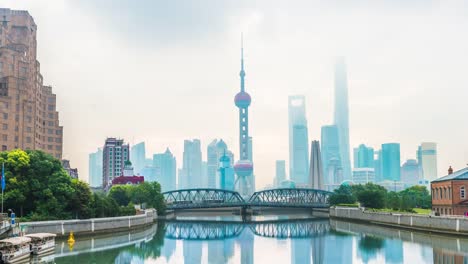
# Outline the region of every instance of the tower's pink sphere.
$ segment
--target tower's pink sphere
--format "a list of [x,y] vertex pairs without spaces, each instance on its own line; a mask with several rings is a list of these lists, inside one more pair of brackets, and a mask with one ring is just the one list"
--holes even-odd
[[235,105],[240,108],[245,108],[249,106],[251,102],[251,98],[249,94],[246,92],[239,92],[235,97],[234,102],[235,100]]
[[250,176],[252,175],[253,167],[253,163],[248,160],[239,160],[234,166],[235,173],[239,176],[244,177]]

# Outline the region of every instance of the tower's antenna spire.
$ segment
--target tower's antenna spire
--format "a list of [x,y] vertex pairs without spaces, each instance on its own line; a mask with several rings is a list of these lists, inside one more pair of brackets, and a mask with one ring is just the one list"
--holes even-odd
[[241,81],[241,92],[245,91],[244,90],[244,79],[245,75],[244,66],[244,58],[243,39],[243,34],[241,31],[241,69],[240,73]]

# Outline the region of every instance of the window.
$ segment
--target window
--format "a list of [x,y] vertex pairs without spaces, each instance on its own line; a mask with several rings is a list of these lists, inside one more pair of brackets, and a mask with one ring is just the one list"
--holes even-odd
[[8,130],[8,124],[3,124],[3,130]]
[[3,119],[6,119],[4,120],[8,119],[8,113],[3,113]]
[[61,130],[56,130],[56,135],[61,135]]
[[56,150],[59,151],[61,150],[61,146],[56,146]]
[[32,113],[32,108],[33,107],[29,106],[27,108],[28,113]]
[[31,141],[31,137],[26,137],[26,141],[27,143],[31,143],[32,139]]
[[54,114],[53,113],[49,113],[48,116],[51,120],[52,119],[54,118]]
[[31,116],[27,116],[26,118],[28,123],[31,123],[32,121],[32,117]]
[[56,138],[55,141],[57,143],[61,143],[61,138]]
[[19,137],[17,136],[15,136],[15,142],[18,142],[19,141]]
[[52,121],[48,121],[48,126],[54,126],[54,122]]
[[53,142],[53,138],[52,137],[48,137],[48,142]]
[[55,110],[55,106],[53,105],[48,105],[48,110],[50,111],[54,111]]
[[461,187],[460,188],[460,197],[461,199],[465,199],[465,187],[463,186]]
[[27,127],[26,130],[28,132],[32,132],[32,127]]
[[7,141],[8,140],[8,136],[5,134],[3,134],[2,137],[3,141]]
[[48,129],[48,134],[53,134],[53,129]]
[[7,146],[6,145],[2,145],[2,151],[6,151],[7,150]]
[[48,150],[52,150],[53,148],[53,146],[52,145],[48,145]]

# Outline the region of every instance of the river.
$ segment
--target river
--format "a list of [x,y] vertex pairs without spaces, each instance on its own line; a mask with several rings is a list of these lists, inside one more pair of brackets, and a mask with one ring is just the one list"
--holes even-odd
[[468,238],[438,235],[378,226],[338,221],[321,218],[305,218],[296,220],[280,219],[261,219],[246,224],[230,220],[216,221],[208,219],[187,219],[175,221],[160,222],[148,228],[134,231],[89,237],[77,237],[74,245],[70,247],[65,240],[57,240],[55,253],[44,258],[51,263],[223,263],[346,263],[452,263],[468,263]]

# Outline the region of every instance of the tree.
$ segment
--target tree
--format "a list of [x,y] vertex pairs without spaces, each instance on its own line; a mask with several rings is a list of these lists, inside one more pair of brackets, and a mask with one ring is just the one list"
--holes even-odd
[[76,179],[73,179],[72,182],[73,193],[72,193],[69,205],[70,207],[69,209],[72,211],[75,218],[83,219],[90,218],[92,215],[91,205],[92,195],[88,184],[84,182],[80,181]]
[[352,204],[356,202],[356,198],[353,193],[352,191],[352,187],[348,185],[340,185],[340,187],[334,190],[333,194],[331,195],[329,199],[329,203],[332,205],[343,204]]
[[371,183],[367,183],[361,187],[361,186],[355,188],[354,192],[356,196],[358,201],[365,207],[376,208],[385,208],[385,202],[387,194],[387,190],[382,186]]
[[131,186],[129,185],[114,185],[110,190],[108,196],[112,198],[121,206],[126,206],[129,204],[130,200],[130,190]]
[[400,195],[396,192],[388,192],[386,202],[386,207],[391,209],[396,210],[400,209],[401,205],[401,199]]

